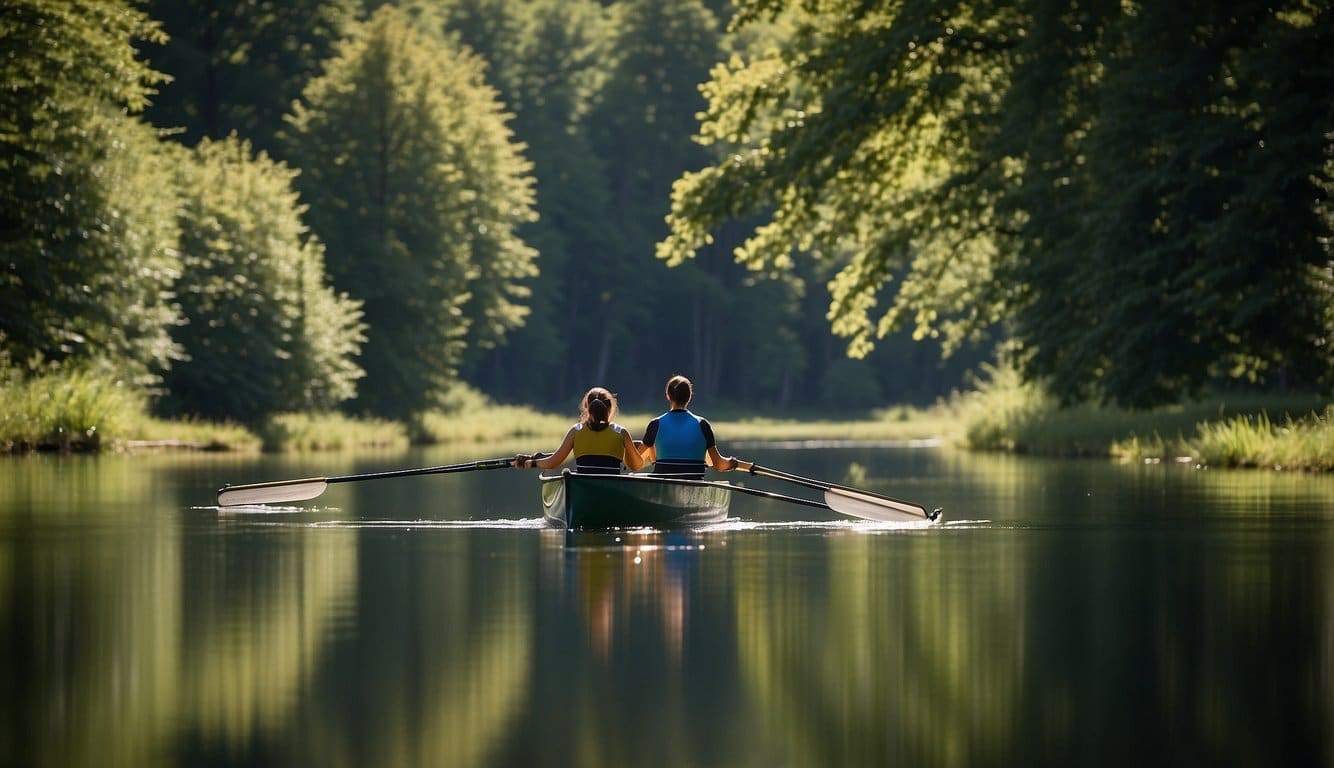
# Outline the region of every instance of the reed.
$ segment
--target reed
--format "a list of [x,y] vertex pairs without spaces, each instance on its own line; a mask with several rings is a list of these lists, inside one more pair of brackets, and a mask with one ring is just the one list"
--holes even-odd
[[274,415],[263,421],[256,429],[266,452],[299,452],[362,449],[401,449],[409,446],[408,428],[402,423],[383,419],[352,417],[340,413],[326,412],[322,413],[290,413]]
[[9,451],[56,449],[61,450],[96,450],[128,432],[133,424],[145,414],[144,400],[138,393],[108,377],[89,371],[56,371],[24,378],[12,369],[0,370],[0,450]]
[[263,447],[260,437],[244,426],[230,422],[215,422],[191,418],[163,419],[145,415],[136,421],[115,444],[117,448],[135,451],[158,449],[173,449],[240,452],[258,452]]
[[527,406],[499,405],[488,405],[483,407],[451,412],[442,410],[431,411],[418,415],[409,421],[408,429],[414,444],[486,443],[513,438],[525,438],[540,442],[557,443],[575,420],[575,416],[546,413]]
[[1087,404],[1063,408],[1037,385],[1021,383],[1015,371],[994,367],[973,391],[955,396],[950,403],[964,426],[958,442],[966,448],[1061,456],[1111,456],[1127,460],[1185,459],[1214,466],[1256,466],[1330,470],[1330,410],[1319,397],[1307,395],[1214,395],[1204,400],[1147,410],[1135,410]]
[[1112,446],[1112,454],[1124,460],[1138,461],[1185,460],[1208,466],[1233,467],[1262,467],[1283,470],[1334,471],[1334,406],[1327,406],[1323,412],[1313,412],[1301,417],[1286,416],[1277,423],[1265,412],[1200,423],[1188,437],[1179,436],[1166,440],[1156,435],[1148,439],[1130,438]]

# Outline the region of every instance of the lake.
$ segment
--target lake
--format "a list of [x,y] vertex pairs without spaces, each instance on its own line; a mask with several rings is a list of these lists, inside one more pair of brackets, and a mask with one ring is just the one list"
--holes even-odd
[[[0,461],[0,599],[4,644],[0,765],[878,765],[1330,764],[1334,748],[1334,477],[1009,457],[905,446],[797,448],[749,446],[734,452],[786,470],[866,487],[945,508],[944,523],[898,527],[843,521],[816,511],[738,495],[727,523],[696,531],[565,535],[542,527],[535,472],[508,470],[337,486],[302,510],[231,513],[210,506],[220,484],[367,471],[505,454],[511,447],[387,455],[19,457]],[[736,475],[756,487],[801,494],[803,489]]]

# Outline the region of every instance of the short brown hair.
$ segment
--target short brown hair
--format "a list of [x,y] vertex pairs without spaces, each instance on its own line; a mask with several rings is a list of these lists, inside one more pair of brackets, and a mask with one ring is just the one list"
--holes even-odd
[[677,374],[671,377],[666,384],[666,394],[673,404],[679,406],[684,407],[688,405],[692,397],[692,385],[689,379],[682,375]]

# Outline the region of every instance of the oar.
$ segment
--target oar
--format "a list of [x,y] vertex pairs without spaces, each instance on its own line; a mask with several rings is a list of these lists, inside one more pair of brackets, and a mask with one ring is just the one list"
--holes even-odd
[[714,482],[713,485],[725,488],[732,492],[746,494],[758,497],[826,510],[832,510],[830,506],[822,502],[761,490],[724,482]]
[[752,462],[749,468],[750,473],[786,481],[824,492],[824,500],[833,511],[846,515],[871,520],[893,522],[916,521],[936,521],[943,509],[937,508],[930,512],[922,505],[858,489],[808,478],[761,466]]
[[330,477],[320,477],[239,485],[226,485],[218,491],[217,498],[219,506],[232,506],[266,504],[309,500],[320,496],[330,484],[433,474],[443,474],[503,468],[513,466],[513,458],[496,458],[459,464]]

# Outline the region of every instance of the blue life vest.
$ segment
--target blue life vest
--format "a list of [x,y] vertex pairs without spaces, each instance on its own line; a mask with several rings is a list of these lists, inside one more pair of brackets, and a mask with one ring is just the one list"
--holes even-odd
[[703,463],[708,446],[700,418],[687,410],[672,410],[658,417],[658,430],[654,444],[658,460],[698,461]]

